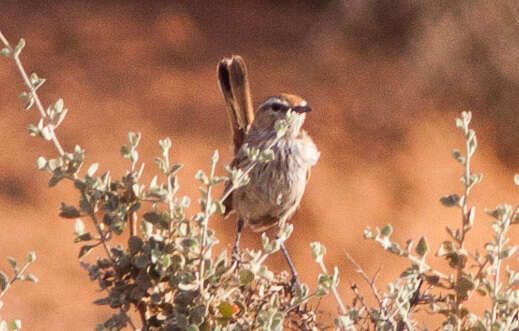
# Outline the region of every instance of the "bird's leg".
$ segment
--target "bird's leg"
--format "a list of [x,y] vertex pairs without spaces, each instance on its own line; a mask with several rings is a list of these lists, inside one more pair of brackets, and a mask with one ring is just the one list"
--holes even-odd
[[244,224],[243,218],[239,218],[237,225],[237,231],[233,248],[232,253],[232,261],[233,263],[237,261],[239,262],[241,260],[240,255],[239,245],[241,234]]
[[291,259],[287,249],[284,243],[283,244],[282,242],[280,247],[283,254],[286,260],[292,275],[292,281],[291,279],[292,286],[299,283],[298,275],[294,265]]

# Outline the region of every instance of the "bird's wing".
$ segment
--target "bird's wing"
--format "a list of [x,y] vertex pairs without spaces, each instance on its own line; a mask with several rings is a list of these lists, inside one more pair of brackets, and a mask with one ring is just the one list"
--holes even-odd
[[[237,153],[236,157],[233,160],[230,165],[230,168],[240,169],[245,171],[250,163],[249,158],[243,153]],[[225,216],[229,215],[233,208],[232,201],[233,203],[233,192],[231,192],[223,202],[223,204],[225,207]],[[228,181],[226,184],[223,194],[224,196],[232,187],[232,182]]]

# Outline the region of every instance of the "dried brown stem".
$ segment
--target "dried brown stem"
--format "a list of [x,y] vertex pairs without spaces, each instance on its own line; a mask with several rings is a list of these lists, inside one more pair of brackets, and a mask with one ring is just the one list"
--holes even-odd
[[381,310],[383,306],[383,302],[381,297],[376,287],[375,282],[378,276],[381,269],[380,266],[377,270],[373,278],[370,279],[369,277],[362,268],[353,258],[350,254],[345,251],[345,254],[348,260],[355,266],[356,270],[366,282],[370,287],[372,292],[377,300],[378,303]]

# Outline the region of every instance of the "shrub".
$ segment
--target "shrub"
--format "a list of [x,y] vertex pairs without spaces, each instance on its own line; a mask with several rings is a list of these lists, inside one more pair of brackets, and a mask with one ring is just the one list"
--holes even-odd
[[[64,151],[55,132],[68,113],[61,98],[45,109],[36,92],[46,81],[34,73],[27,76],[19,59],[25,43],[23,39],[13,48],[0,31],[0,38],[4,46],[0,53],[14,60],[28,90],[20,95],[27,110],[35,107],[42,117],[37,124],[29,125],[29,133],[53,144],[58,152],[53,159],[37,158],[37,168],[50,174],[49,187],[61,181],[69,181],[77,189],[78,201],[61,204],[60,216],[74,221],[75,242],[80,245],[79,258],[91,280],[95,281],[104,294],[94,304],[108,306],[113,310],[113,315],[96,329],[101,330],[116,330],[128,327],[146,330],[279,330],[286,328],[313,330],[329,327],[330,323],[319,317],[318,305],[309,304],[310,299],[332,293],[337,301],[339,314],[335,321],[336,328],[347,330],[412,330],[421,328],[414,318],[418,310],[427,311],[442,320],[442,330],[510,330],[519,328],[519,292],[515,289],[519,281],[519,273],[505,263],[516,253],[517,246],[511,244],[507,234],[510,228],[519,222],[519,209],[504,204],[486,212],[494,219],[492,238],[479,249],[466,247],[465,241],[476,221],[476,208],[469,203],[470,192],[483,176],[472,172],[471,159],[477,148],[476,133],[470,128],[471,112],[463,112],[456,122],[465,139],[465,152],[454,150],[453,157],[462,167],[463,193],[444,196],[439,200],[444,206],[460,209],[461,221],[457,227],[447,227],[447,237],[436,251],[436,257],[445,262],[450,272],[441,272],[430,265],[430,248],[425,235],[416,242],[409,240],[403,245],[391,240],[393,226],[365,230],[364,237],[376,243],[388,252],[408,260],[410,265],[381,292],[376,286],[376,275],[370,278],[350,255],[346,256],[369,285],[378,305],[370,308],[355,284],[351,286],[354,296],[350,305],[344,305],[336,289],[339,283],[339,273],[336,267],[330,272],[324,262],[326,248],[318,242],[310,243],[312,256],[322,269],[313,292],[306,284],[291,285],[286,272],[274,273],[264,263],[292,233],[292,225],[283,224],[275,241],[263,235],[263,248],[259,250],[243,250],[237,262],[232,261],[225,250],[216,253],[217,236],[209,226],[211,218],[224,212],[223,200],[235,189],[247,184],[250,168],[243,171],[226,166],[227,176],[216,176],[218,152],[213,153],[208,172],[199,170],[194,178],[200,183],[200,196],[197,213],[188,215],[191,198],[178,195],[179,185],[177,174],[183,165],[171,161],[171,141],[167,138],[159,141],[159,155],[155,158],[158,174],[147,184],[142,183],[143,164],[139,162],[138,148],[141,137],[140,133],[128,133],[128,143],[121,147],[121,156],[129,161],[123,178],[113,178],[109,172],[97,174],[98,165],[94,163],[83,172],[85,150],[78,146],[72,151]],[[0,273],[0,298],[16,279],[36,280],[35,276],[22,274],[35,257],[32,252],[21,270],[10,260],[16,274],[10,281],[4,273]],[[466,305],[480,296],[489,296],[490,306],[480,315],[471,312]],[[222,197],[216,199],[213,194],[214,187],[228,182],[232,184]],[[113,238],[128,235],[124,245],[114,243]],[[96,254],[96,263],[88,263],[83,258],[89,254]],[[131,320],[130,309],[138,310],[139,322]],[[279,131],[286,129],[288,119],[278,123]],[[258,156],[252,166],[269,160]],[[94,232],[87,232],[85,222],[91,222]],[[269,155],[268,151],[253,151],[258,155]],[[20,328],[16,321],[10,328]],[[1,321],[0,328],[6,328],[6,323]],[[514,179],[519,186],[519,176]]]

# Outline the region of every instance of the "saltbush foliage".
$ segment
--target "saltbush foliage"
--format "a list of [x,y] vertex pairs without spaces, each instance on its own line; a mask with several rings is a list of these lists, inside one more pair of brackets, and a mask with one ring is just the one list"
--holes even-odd
[[[242,170],[226,167],[226,176],[217,176],[218,151],[212,155],[208,171],[199,170],[194,178],[200,183],[200,196],[196,214],[187,214],[192,199],[180,195],[177,174],[183,165],[171,161],[172,142],[167,138],[159,141],[158,155],[154,160],[157,174],[149,183],[142,183],[144,164],[139,161],[138,147],[141,137],[140,133],[128,133],[128,142],[120,148],[122,157],[128,160],[124,176],[114,179],[110,172],[97,174],[98,163],[91,164],[84,172],[85,150],[77,145],[71,152],[63,149],[56,134],[68,111],[61,98],[45,109],[36,91],[46,82],[35,73],[27,75],[19,58],[25,43],[22,38],[14,48],[0,31],[0,39],[4,45],[1,54],[13,60],[28,90],[19,95],[25,103],[25,109],[36,108],[42,117],[38,123],[29,125],[29,134],[50,142],[56,147],[57,155],[51,159],[37,158],[37,168],[49,174],[49,187],[65,181],[73,185],[77,192],[77,200],[62,203],[59,216],[73,221],[75,240],[79,245],[79,262],[104,294],[94,304],[110,307],[114,315],[98,326],[97,330],[117,330],[129,327],[135,330],[280,330],[285,329],[318,330],[333,326],[309,299],[332,293],[337,302],[338,315],[333,327],[345,330],[401,330],[428,329],[414,319],[416,311],[426,311],[436,316],[443,330],[511,330],[519,327],[519,273],[506,263],[518,249],[507,236],[509,229],[519,223],[519,209],[504,204],[486,212],[493,218],[493,235],[482,247],[468,248],[465,243],[476,221],[476,208],[469,204],[469,195],[474,186],[482,180],[482,174],[472,173],[471,160],[477,148],[476,133],[470,128],[471,112],[463,112],[456,122],[465,139],[465,151],[453,150],[453,157],[462,166],[462,194],[453,194],[440,198],[442,205],[460,210],[461,220],[457,227],[447,227],[446,238],[436,250],[435,258],[444,261],[450,272],[441,272],[431,266],[431,249],[425,236],[402,244],[392,241],[393,226],[365,230],[364,237],[388,252],[408,260],[409,265],[396,280],[386,285],[383,291],[377,289],[376,276],[370,278],[350,255],[346,255],[369,286],[378,305],[370,307],[356,285],[352,283],[353,299],[349,305],[344,304],[337,291],[339,272],[335,266],[331,272],[324,262],[326,248],[318,242],[310,243],[311,253],[321,269],[314,291],[305,284],[292,284],[286,272],[276,273],[269,270],[265,262],[292,233],[291,224],[282,224],[275,240],[262,235],[263,246],[262,250],[243,250],[237,259],[232,259],[226,250],[216,251],[217,238],[209,223],[214,216],[225,212],[223,201],[234,190],[248,183],[248,174],[255,165],[271,161],[273,153],[268,149],[247,151],[253,163],[248,169]],[[0,271],[0,298],[4,295],[11,284],[17,280],[37,281],[36,276],[24,274],[26,267],[35,260],[35,254],[30,252],[23,267],[18,268],[13,258],[8,259],[15,273],[11,278]],[[467,304],[486,295],[490,306],[480,315],[470,311]],[[220,198],[213,196],[214,187],[230,182],[230,188]],[[22,323],[0,321],[0,330],[19,329]],[[277,122],[278,137],[282,136],[291,120],[289,115],[286,120]],[[115,244],[113,238],[124,237],[123,244]],[[130,311],[137,311],[138,321],[131,317]],[[96,258],[87,263],[85,257],[90,254]]]
[[[26,257],[24,263],[20,268],[17,261],[14,257],[7,257],[10,266],[12,270],[13,275],[10,279],[7,274],[0,270],[0,299],[4,296],[13,284],[17,281],[23,281],[38,282],[38,278],[33,274],[25,274],[26,271],[30,264],[32,264],[36,259],[36,252],[29,252]],[[15,330],[21,329],[21,320],[11,320],[9,323],[0,317],[0,331]],[[0,310],[3,305],[3,301],[0,300]]]
[[[45,109],[36,92],[46,82],[36,74],[26,75],[20,60],[20,54],[25,44],[23,39],[13,48],[1,34],[5,47],[1,52],[14,60],[28,89],[20,95],[28,111],[35,106],[41,114],[40,122],[28,126],[29,134],[53,143],[58,153],[55,158],[47,159],[41,156],[37,160],[37,168],[48,173],[50,188],[65,180],[72,183],[78,193],[78,201],[62,203],[59,215],[74,222],[74,241],[80,244],[79,257],[91,280],[96,282],[105,295],[93,303],[108,306],[115,312],[108,320],[98,326],[99,330],[115,330],[127,327],[149,330],[203,330],[222,329],[243,330],[252,329],[281,330],[285,326],[303,329],[317,328],[316,314],[311,308],[302,306],[310,297],[325,294],[328,290],[320,288],[311,293],[305,284],[292,285],[286,273],[275,274],[264,263],[269,256],[279,250],[281,243],[291,235],[292,225],[283,224],[275,241],[263,236],[263,250],[243,250],[235,263],[225,251],[215,252],[214,247],[218,241],[208,222],[214,215],[226,212],[222,201],[235,189],[247,184],[249,171],[257,164],[271,161],[273,153],[269,149],[262,151],[251,149],[247,152],[253,162],[249,168],[243,170],[226,167],[227,176],[216,176],[218,152],[213,153],[208,173],[200,170],[194,175],[200,186],[199,212],[188,216],[186,211],[192,200],[188,197],[178,195],[179,185],[176,173],[182,168],[182,164],[170,162],[172,144],[169,138],[159,141],[158,156],[154,159],[158,174],[147,184],[141,182],[145,164],[139,162],[138,146],[142,135],[133,132],[128,134],[128,143],[121,147],[121,156],[129,161],[123,178],[113,178],[109,172],[97,174],[98,163],[92,164],[83,172],[85,150],[78,146],[69,152],[63,149],[55,132],[68,112],[61,98]],[[232,183],[220,199],[212,195],[215,186]],[[278,138],[282,137],[292,117],[277,123]],[[114,237],[127,235],[126,245],[112,244]],[[84,258],[93,252],[97,257],[96,263],[87,263]],[[132,309],[138,311],[139,322],[133,321],[128,312]],[[94,227],[86,226],[85,222],[91,222]]]

